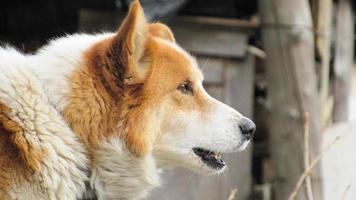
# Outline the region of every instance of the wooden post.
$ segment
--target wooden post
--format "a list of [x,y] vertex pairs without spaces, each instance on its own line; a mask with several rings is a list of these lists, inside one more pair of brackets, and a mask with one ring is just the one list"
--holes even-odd
[[[307,111],[310,115],[309,119],[310,137],[310,155],[311,159],[315,158],[320,152],[320,119],[318,102],[317,83],[314,65],[314,52],[313,29],[310,9],[308,0],[259,0],[259,7],[262,23],[262,36],[263,44],[267,54],[266,63],[268,86],[268,96],[270,104],[270,112],[269,125],[271,156],[274,175],[273,188],[276,200],[283,200],[287,199],[304,170],[303,161],[303,125],[305,120],[304,116]],[[314,170],[311,176],[314,199],[322,199],[322,188],[319,164]],[[297,196],[297,199],[307,199],[307,193],[304,187]]]
[[353,60],[354,42],[354,26],[352,5],[350,0],[340,0],[337,5],[336,22],[336,36],[335,53],[334,70],[335,74],[334,93],[334,97],[335,101],[334,106],[334,122],[348,121],[349,111],[349,99],[351,84]]
[[318,5],[316,25],[316,53],[320,56],[320,61],[321,67],[320,65],[319,83],[320,87],[319,94],[320,108],[322,127],[324,127],[331,122],[332,116],[332,100],[330,97],[330,81],[329,83],[330,77],[329,78],[330,70],[330,50],[331,38],[332,16],[332,10],[333,0],[322,0],[318,1]]

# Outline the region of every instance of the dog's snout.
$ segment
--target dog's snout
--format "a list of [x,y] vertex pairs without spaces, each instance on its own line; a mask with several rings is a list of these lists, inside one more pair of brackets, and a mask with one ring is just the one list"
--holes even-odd
[[246,118],[243,118],[240,123],[239,126],[239,127],[241,131],[245,138],[250,139],[255,131],[256,129],[256,125],[250,120]]

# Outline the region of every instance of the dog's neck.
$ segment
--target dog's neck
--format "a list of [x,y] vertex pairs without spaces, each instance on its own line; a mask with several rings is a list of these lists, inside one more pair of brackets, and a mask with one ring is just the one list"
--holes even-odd
[[70,102],[64,110],[64,114],[65,118],[72,128],[75,131],[88,147],[92,161],[92,165],[90,183],[91,188],[94,189],[98,199],[140,199],[146,196],[151,189],[159,185],[159,176],[155,161],[151,154],[144,156],[137,156],[133,154],[128,150],[120,137],[120,131],[125,131],[124,121],[120,121],[125,114],[121,107],[120,103],[116,104],[100,85],[98,81],[93,77],[89,77],[90,72],[83,70],[78,71],[77,76],[72,78],[78,80],[77,84],[73,85],[75,98],[71,98],[78,102]]
[[96,165],[92,171],[90,182],[91,186],[95,189],[98,199],[125,199],[129,200],[134,199],[140,199],[146,196],[150,190],[160,185],[159,174],[154,160],[151,155],[146,156],[142,158],[139,158],[131,154],[119,140],[111,140],[102,145],[100,149],[97,151],[96,162],[95,160]]

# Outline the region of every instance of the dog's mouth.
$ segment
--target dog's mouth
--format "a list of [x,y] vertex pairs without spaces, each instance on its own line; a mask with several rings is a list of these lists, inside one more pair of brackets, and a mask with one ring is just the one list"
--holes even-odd
[[192,149],[195,154],[199,157],[204,164],[211,168],[215,170],[219,170],[223,169],[226,165],[226,164],[221,158],[221,154],[213,152],[213,151],[203,149],[203,148],[196,147]]

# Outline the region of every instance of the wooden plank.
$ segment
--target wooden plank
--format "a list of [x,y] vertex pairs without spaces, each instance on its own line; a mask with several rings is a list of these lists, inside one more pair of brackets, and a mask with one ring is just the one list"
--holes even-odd
[[[320,128],[320,118],[318,106],[317,85],[316,75],[314,65],[314,50],[313,29],[311,15],[308,0],[260,0],[259,5],[262,23],[268,25],[262,27],[262,39],[264,48],[267,54],[266,63],[268,86],[268,96],[270,104],[270,109],[269,126],[271,155],[274,174],[273,189],[274,187],[275,200],[283,200],[288,199],[298,179],[304,171],[304,162],[303,129],[305,118],[305,112],[309,112],[310,136],[310,154],[312,159],[320,154],[320,143],[321,139]],[[320,165],[318,165],[311,174],[312,186],[314,193],[314,199],[323,199],[322,192]],[[304,186],[295,199],[300,200],[307,200],[307,191]]]
[[200,24],[203,26],[215,27],[220,29],[237,30],[245,29],[246,31],[252,29],[257,29],[259,25],[259,21],[255,18],[254,18],[250,20],[232,19],[213,17],[209,17],[203,16],[205,17],[195,16],[177,16],[179,17],[175,17],[172,21],[172,23],[177,24],[181,24],[185,25],[190,24]]
[[332,107],[326,105],[329,105],[330,89],[330,82],[329,84],[330,76],[330,62],[331,40],[332,14],[332,10],[333,0],[322,0],[324,1],[319,1],[318,10],[317,31],[316,38],[316,52],[320,57],[321,65],[319,77],[319,82],[320,88],[319,92],[320,102],[320,109],[322,126],[325,127],[331,120],[331,113]]
[[193,53],[197,55],[238,58],[244,58],[246,54],[247,50],[247,45],[248,35],[246,34],[224,30],[214,29],[201,27],[197,27],[193,26],[188,28],[185,26],[178,26],[172,23],[171,27],[174,33],[178,43],[184,48]]
[[349,103],[350,91],[352,79],[352,75],[354,44],[354,25],[353,12],[350,0],[340,0],[338,4],[337,11],[337,19],[335,53],[334,72],[335,76],[334,91],[334,100],[335,100],[333,117],[335,122],[347,121],[349,114]]
[[319,0],[310,0],[310,4],[312,16],[312,21],[315,23],[313,24],[318,24],[318,16],[319,4]]
[[226,60],[222,58],[214,58],[210,57],[198,56],[197,58],[199,66],[201,69],[204,75],[204,82],[205,84],[222,85],[223,83],[223,71]]
[[224,73],[225,85],[224,89],[225,89],[224,95],[225,103],[238,110],[242,114],[247,117],[252,118],[253,112],[253,104],[254,70],[255,60],[253,55],[249,54],[243,62],[239,62],[236,60],[230,60],[226,64]]
[[[254,63],[255,61],[253,56],[249,55],[244,62],[240,63],[235,60],[228,62],[225,68],[224,77],[225,75],[224,99],[226,104],[234,108],[248,118],[252,119],[253,112],[254,80]],[[226,154],[225,158],[228,164],[229,168],[223,175],[220,195],[220,199],[225,199],[230,193],[232,189],[237,188],[238,190],[237,195],[237,199],[242,200],[248,199],[251,189],[252,180],[251,171],[252,149],[252,144],[247,149],[242,152],[230,154]]]
[[212,85],[208,85],[204,84],[204,87],[208,93],[210,95],[220,101],[224,101],[224,88],[222,86]]

